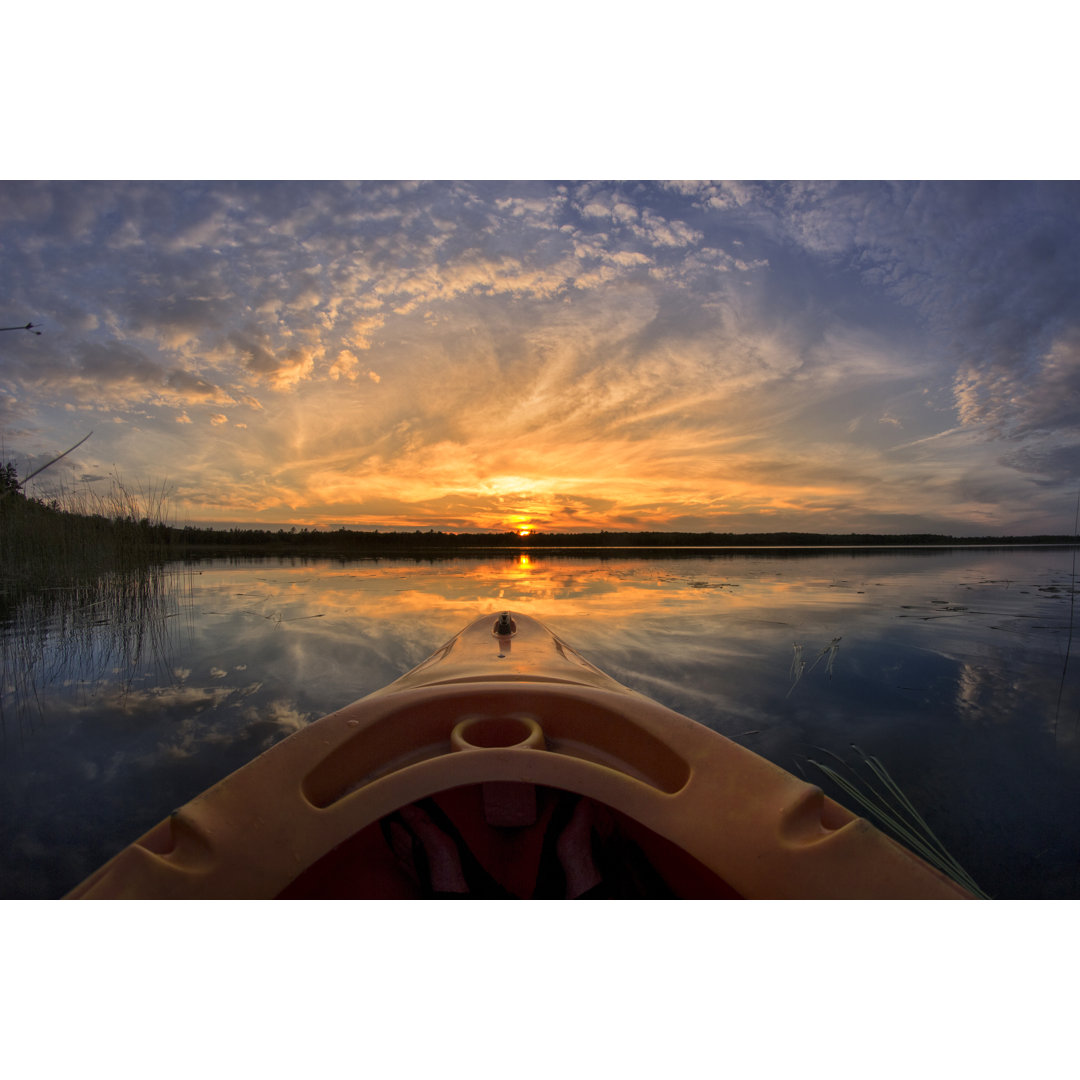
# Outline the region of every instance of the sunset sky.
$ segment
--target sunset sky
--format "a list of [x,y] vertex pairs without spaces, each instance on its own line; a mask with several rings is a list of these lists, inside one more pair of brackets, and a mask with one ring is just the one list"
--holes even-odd
[[1080,185],[1074,183],[364,182],[360,183],[30,182],[0,181],[0,325],[40,324],[41,333],[0,333],[0,428],[4,455],[23,475],[92,431],[85,445],[41,477],[72,492],[105,488],[114,473],[133,490],[168,485],[173,523],[465,530],[933,531],[959,534],[1072,532],[1080,477]]

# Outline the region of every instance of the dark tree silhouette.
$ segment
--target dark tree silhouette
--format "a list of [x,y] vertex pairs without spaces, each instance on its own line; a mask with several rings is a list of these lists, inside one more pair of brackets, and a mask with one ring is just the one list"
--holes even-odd
[[0,498],[10,494],[18,494],[20,491],[20,484],[15,465],[11,462],[9,462],[0,467]]

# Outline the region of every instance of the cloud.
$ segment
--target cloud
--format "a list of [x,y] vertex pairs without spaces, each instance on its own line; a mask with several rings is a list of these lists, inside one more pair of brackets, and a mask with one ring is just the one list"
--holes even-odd
[[631,225],[631,233],[655,246],[679,248],[699,243],[705,234],[677,220],[666,220],[654,212],[647,209],[640,214],[641,225]]
[[1010,401],[1015,419],[1013,434],[1044,433],[1059,433],[1067,430],[1075,424],[1080,408],[1080,326],[1076,326],[1052,342],[1048,351],[1038,359],[1031,374],[1016,391]]
[[329,377],[333,380],[345,379],[349,381],[356,381],[357,375],[358,359],[350,350],[341,350],[329,370]]
[[234,399],[226,391],[203,378],[190,372],[180,369],[173,369],[164,378],[165,387],[176,393],[176,399],[187,402],[206,401],[222,404],[235,404]]
[[242,331],[231,334],[223,345],[216,349],[212,355],[217,361],[241,366],[247,374],[267,383],[273,390],[287,389],[311,377],[315,369],[316,360],[321,359],[325,350],[321,345],[287,345],[279,348],[268,334],[257,331]]
[[67,357],[50,344],[33,355],[22,353],[9,368],[9,376],[50,399],[77,398],[80,406],[94,408],[114,408],[149,403],[176,407],[203,402],[233,404],[233,397],[219,386],[182,368],[166,366],[142,349],[117,340],[109,342],[78,342]]
[[200,340],[225,323],[232,308],[230,296],[200,296],[200,292],[206,289],[221,290],[218,284],[205,281],[186,281],[175,283],[184,289],[184,294],[167,296],[153,295],[134,296],[128,300],[125,322],[127,331],[136,336],[150,338],[166,349],[178,350],[191,343]]
[[[1023,503],[1053,498],[1047,486],[1076,468],[1079,217],[1075,185],[745,183],[220,184],[12,184],[0,186],[0,285],[15,307],[46,323],[43,337],[5,335],[0,387],[5,433],[28,439],[28,455],[62,442],[73,411],[103,417],[77,466],[92,473],[124,460],[174,478],[190,514],[376,514],[498,526],[499,514],[525,512],[551,522],[658,524],[666,520],[730,522],[762,514],[870,520],[878,503],[899,515],[901,494],[921,516],[924,490],[940,493],[939,517],[964,506],[986,519],[986,477],[1002,471],[1001,520],[1015,520]],[[873,478],[874,470],[892,476],[888,493]]]
[[[372,348],[372,335],[386,323],[386,315],[381,315],[353,318],[351,323],[348,342],[353,349],[366,350]],[[369,304],[379,304],[378,300],[372,298],[365,302]]]
[[609,258],[619,266],[628,267],[651,264],[653,260],[648,256],[642,253],[633,251],[617,251],[610,254]]
[[847,260],[866,280],[915,308],[948,344],[957,371],[955,405],[966,423],[1013,424],[1018,431],[1030,425],[1028,385],[1058,378],[1045,365],[1056,342],[1080,328],[1075,298],[1080,292],[1080,188],[1076,185],[1009,183],[807,186],[790,194],[784,211],[789,233],[811,251]]

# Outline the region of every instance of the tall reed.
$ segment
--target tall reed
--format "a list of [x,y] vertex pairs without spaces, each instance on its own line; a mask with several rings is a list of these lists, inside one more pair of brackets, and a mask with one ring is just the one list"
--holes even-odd
[[172,683],[174,662],[184,634],[191,629],[180,616],[185,609],[190,610],[191,573],[154,565],[103,573],[6,598],[0,623],[0,739],[7,740],[16,731],[25,732],[42,713],[46,690],[59,683],[91,692],[108,683],[124,697],[137,677],[152,674],[157,683]]
[[161,485],[136,494],[115,475],[105,493],[88,487],[74,494],[62,488],[47,500],[9,491],[0,498],[0,597],[92,578],[102,574],[159,564],[167,553],[169,542],[167,490]]
[[879,760],[852,744],[852,748],[861,756],[873,780],[862,778],[835,754],[823,749],[851,774],[851,778],[830,766],[811,759],[810,763],[826,775],[847,796],[867,812],[909,849],[956,881],[976,897],[991,899],[948,851]]

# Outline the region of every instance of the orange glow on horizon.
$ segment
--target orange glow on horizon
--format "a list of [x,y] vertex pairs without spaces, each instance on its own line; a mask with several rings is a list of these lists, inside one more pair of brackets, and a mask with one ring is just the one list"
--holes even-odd
[[[478,534],[523,550],[534,537],[609,532],[1063,534],[1072,524],[1068,454],[1080,432],[1065,402],[1080,366],[1080,335],[1055,261],[1029,255],[1023,238],[1049,214],[1072,221],[1073,188],[1023,185],[749,183],[516,180],[306,184],[302,182],[30,182],[5,188],[0,240],[33,315],[74,336],[18,334],[3,340],[4,428],[14,463],[28,465],[32,497],[91,507],[122,474],[177,526]],[[1020,248],[988,277],[956,274],[983,258],[994,229]],[[967,319],[1010,289],[1019,298],[995,321]],[[1056,252],[1080,250],[1080,227],[1053,239]],[[939,222],[956,218],[955,243],[936,244]],[[828,270],[837,258],[855,270],[837,277]]]

